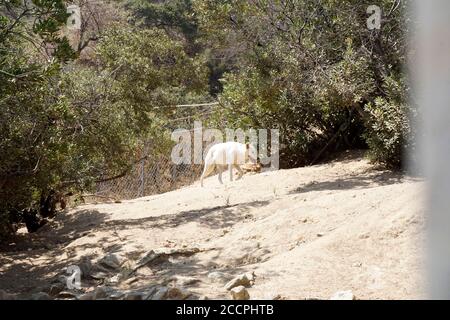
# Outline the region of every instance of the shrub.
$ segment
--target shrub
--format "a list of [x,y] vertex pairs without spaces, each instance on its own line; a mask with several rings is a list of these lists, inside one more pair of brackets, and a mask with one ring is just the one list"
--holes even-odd
[[411,136],[410,122],[408,118],[407,106],[403,105],[398,105],[383,98],[377,97],[374,102],[367,104],[365,110],[369,113],[369,118],[364,136],[369,147],[369,155],[372,160],[382,163],[390,167],[397,168],[401,168],[404,152],[409,146],[411,140]]

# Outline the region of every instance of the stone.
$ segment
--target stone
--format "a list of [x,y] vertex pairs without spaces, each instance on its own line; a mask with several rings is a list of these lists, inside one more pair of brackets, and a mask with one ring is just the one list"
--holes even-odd
[[83,294],[79,296],[78,295],[78,300],[94,300],[95,298],[95,294],[94,292],[90,292],[88,293]]
[[88,278],[90,274],[92,269],[92,265],[91,260],[87,257],[82,257],[78,265],[81,271],[81,277],[84,279]]
[[77,297],[78,296],[74,293],[69,291],[61,291],[57,296],[57,298],[66,299],[76,299]]
[[250,282],[254,282],[255,280],[255,273],[253,272],[247,272],[246,274],[245,272],[245,276]]
[[108,297],[113,300],[119,300],[123,298],[125,294],[126,293],[124,293],[120,291],[113,291],[109,293]]
[[135,277],[131,277],[127,279],[123,282],[124,283],[122,284],[129,285],[139,280],[139,279]]
[[339,291],[334,294],[330,299],[331,300],[355,300],[355,298],[351,290],[347,290],[349,291]]
[[163,300],[165,297],[168,291],[168,288],[166,287],[161,287],[151,296],[151,300]]
[[201,281],[202,280],[193,277],[181,276],[175,276],[170,279],[171,281],[175,281],[177,284],[178,285],[183,287],[192,285]]
[[119,274],[116,275],[112,277],[107,280],[107,283],[112,284],[117,284],[119,283],[121,279],[121,275]]
[[109,253],[97,262],[100,266],[111,269],[116,269],[120,268],[123,263],[125,262],[125,258],[118,254],[114,253]]
[[229,291],[235,287],[240,286],[249,287],[253,284],[254,278],[254,274],[249,272],[244,274],[243,274],[234,278],[228,282],[225,286],[225,289]]
[[140,268],[146,265],[150,265],[161,262],[167,258],[166,254],[162,252],[157,252],[153,250],[150,250],[147,254],[140,259],[136,265],[133,270],[135,271]]
[[157,250],[151,250],[141,258],[133,269],[135,271],[140,268],[146,265],[149,266],[156,264],[161,263],[167,260],[171,255],[178,256],[190,256],[201,251],[199,248],[162,248]]
[[147,290],[144,292],[143,297],[142,299],[145,300],[151,300],[151,299],[153,295],[157,290],[157,287],[153,286],[154,287],[151,287]]
[[107,278],[108,276],[108,274],[104,272],[95,272],[95,273],[90,274],[91,278],[98,280],[102,280]]
[[269,293],[265,296],[264,300],[282,300],[282,296],[279,294],[273,293]]
[[[52,282],[52,284],[61,284],[65,287],[66,286],[68,277],[64,275],[60,275],[56,277]],[[64,271],[65,273],[67,269],[65,269]]]
[[169,288],[168,288],[165,298],[175,300],[183,300],[190,296],[191,294],[191,293],[185,290],[181,289],[177,287],[171,287]]
[[57,283],[51,284],[47,292],[50,296],[56,296],[62,291],[65,289],[66,285],[64,282],[64,284],[59,282]]
[[0,300],[16,300],[16,296],[13,294],[11,294],[1,289],[0,290]]
[[249,300],[250,298],[249,294],[247,290],[244,286],[240,285],[240,286],[235,287],[230,290],[230,293],[233,300]]
[[106,298],[115,291],[112,288],[104,286],[99,286],[101,287],[97,287],[94,291],[94,300],[102,299]]
[[232,278],[232,276],[226,273],[218,271],[213,271],[215,272],[210,272],[207,276],[210,281],[214,282],[225,283],[231,280]]
[[125,300],[143,300],[144,294],[144,293],[136,291],[132,291],[134,292],[129,292],[125,294],[124,299]]
[[31,299],[34,300],[52,300],[52,297],[48,294],[44,292],[40,292],[32,294]]

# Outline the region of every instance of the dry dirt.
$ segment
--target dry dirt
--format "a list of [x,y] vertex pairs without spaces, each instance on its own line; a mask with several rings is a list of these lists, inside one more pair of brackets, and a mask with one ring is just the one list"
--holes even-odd
[[205,188],[200,188],[199,183],[168,193],[115,203],[83,205],[59,215],[53,222],[34,234],[19,233],[15,241],[2,247],[0,253],[0,289],[26,297],[48,283],[68,266],[77,263],[84,257],[94,260],[112,252],[123,254],[131,264],[150,250],[160,248],[199,248],[201,252],[188,256],[174,257],[159,265],[139,269],[133,277],[136,282],[126,281],[116,286],[125,289],[157,283],[182,286],[200,296],[206,296],[210,299],[229,298],[229,293],[223,289],[223,283],[207,276],[215,270],[234,276],[250,271],[256,274],[255,284],[248,289],[251,299],[271,298],[278,295],[285,299],[301,299],[310,298],[327,299],[337,291],[352,290],[357,299],[411,299],[423,297],[423,283],[419,276],[423,272],[421,260],[424,222],[422,202],[423,182],[397,173],[377,169],[359,154],[350,153],[332,162],[308,167],[246,175],[240,180],[219,185],[216,175],[205,180]]

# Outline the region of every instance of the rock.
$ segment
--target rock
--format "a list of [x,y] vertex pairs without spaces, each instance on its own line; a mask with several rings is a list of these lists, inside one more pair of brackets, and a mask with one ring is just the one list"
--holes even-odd
[[94,300],[95,298],[95,293],[93,292],[88,292],[90,293],[86,293],[82,295],[78,296],[78,300]]
[[124,293],[120,291],[113,291],[109,293],[108,297],[112,299],[113,300],[119,300],[123,298],[125,294],[126,293]]
[[57,296],[57,298],[66,299],[77,299],[77,295],[75,293],[68,291],[61,291]]
[[282,300],[282,296],[279,294],[270,293],[265,296],[264,300]]
[[141,292],[129,292],[125,294],[124,299],[125,300],[143,300],[143,298],[145,294]]
[[44,292],[40,292],[32,294],[31,299],[32,300],[52,300],[52,297],[48,294]]
[[126,279],[123,283],[123,284],[128,285],[129,285],[139,280],[139,279],[135,277],[133,277]]
[[[65,287],[66,286],[68,277],[64,275],[60,275],[53,279],[52,284],[61,284]],[[64,271],[65,272],[66,268]]]
[[355,300],[355,298],[351,290],[347,290],[349,291],[340,291],[335,293],[330,299],[331,300]]
[[141,258],[133,269],[135,271],[140,268],[146,265],[150,265],[155,264],[161,262],[167,258],[166,254],[162,252],[155,252],[154,250],[150,250],[145,256]]
[[249,294],[245,287],[241,285],[236,287],[235,287],[230,290],[230,293],[233,300],[249,300],[250,298]]
[[169,288],[168,288],[165,298],[175,300],[183,300],[187,298],[192,294],[186,290],[181,289],[177,287],[171,287]]
[[149,300],[151,299],[153,294],[157,291],[157,287],[151,287],[146,291],[144,292],[143,296],[143,300]]
[[246,274],[245,272],[245,276],[250,282],[254,282],[255,280],[255,273],[253,272],[247,272]]
[[230,290],[238,286],[250,287],[253,283],[254,279],[254,274],[252,273],[246,273],[236,277],[231,280],[225,285],[225,289],[229,291]]
[[107,298],[109,296],[115,292],[112,288],[104,286],[99,286],[101,287],[97,287],[94,291],[94,300],[103,299]]
[[81,271],[81,277],[84,279],[88,278],[90,274],[92,269],[92,265],[91,260],[87,257],[82,257],[78,265]]
[[157,289],[156,293],[155,293],[151,296],[151,300],[163,300],[165,297],[168,291],[168,288],[166,287],[159,287],[161,288]]
[[107,283],[112,284],[117,284],[119,283],[121,279],[121,275],[119,274],[116,275],[112,277],[107,280]]
[[124,263],[126,259],[120,255],[118,254],[113,253],[109,253],[97,262],[97,264],[103,267],[110,269],[115,269],[113,270],[120,268],[123,263]]
[[200,252],[200,249],[195,247],[191,248],[188,248],[185,247],[181,248],[168,248],[170,249],[164,248],[160,250],[156,250],[167,255],[173,255],[190,256],[196,253]]
[[215,272],[211,272],[207,275],[208,279],[209,279],[213,282],[225,283],[231,280],[232,278],[232,276],[226,273],[218,271],[213,271]]
[[193,295],[188,291],[181,288],[175,287],[155,287],[151,289],[151,290],[147,295],[146,299],[157,300],[162,300],[166,299],[175,300],[184,300]]
[[64,284],[59,282],[51,285],[50,286],[47,292],[50,296],[56,296],[62,291],[66,288],[66,284]]
[[159,263],[166,261],[169,257],[173,255],[178,256],[190,256],[201,251],[199,248],[162,248],[157,250],[150,250],[145,256],[141,258],[133,269],[135,271],[140,268],[146,265],[150,266]]
[[188,286],[192,285],[201,281],[202,280],[193,277],[179,276],[175,276],[170,279],[172,281],[176,281],[177,285],[184,287],[184,286]]
[[95,272],[90,275],[91,278],[98,280],[102,280],[107,278],[108,276],[108,274],[104,272]]
[[1,289],[0,290],[0,300],[16,300],[16,296],[13,294],[11,294]]
[[370,235],[369,233],[363,233],[358,236],[360,239],[367,239],[371,236]]

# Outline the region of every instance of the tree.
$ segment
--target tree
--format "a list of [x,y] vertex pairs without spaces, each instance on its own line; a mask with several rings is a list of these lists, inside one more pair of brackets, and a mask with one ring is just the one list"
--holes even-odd
[[[374,1],[310,1],[254,0],[246,2],[231,0],[219,3],[212,1],[194,1],[200,33],[204,36],[203,40],[216,51],[232,53],[235,67],[223,77],[223,92],[218,96],[224,108],[216,116],[216,123],[234,126],[276,127],[280,129],[283,147],[281,165],[289,167],[308,164],[317,160],[328,152],[344,148],[363,147],[367,143],[374,159],[393,166],[401,166],[401,155],[406,145],[408,129],[405,125],[405,112],[409,110],[406,99],[407,85],[403,69],[407,54],[405,35],[407,14],[405,1],[380,1],[376,3],[384,10],[381,30],[369,30],[366,26],[367,17],[366,10]],[[397,116],[389,118],[397,124],[381,125],[377,112],[386,112],[395,107]],[[395,137],[395,142],[386,140],[386,136]],[[383,98],[386,103],[375,102]],[[389,104],[389,109],[381,110]],[[379,157],[388,153],[389,157]]]
[[[120,25],[105,32],[96,49],[95,65],[86,65],[64,59],[65,63],[57,60],[30,62],[36,53],[29,53],[29,42],[20,39],[16,40],[22,50],[13,55],[6,56],[11,66],[4,79],[5,86],[1,87],[0,106],[3,111],[0,116],[0,208],[0,236],[4,236],[14,231],[14,223],[27,218],[29,230],[33,231],[42,224],[39,220],[54,214],[54,201],[49,198],[68,193],[80,193],[94,188],[97,182],[124,175],[139,158],[139,149],[147,137],[160,137],[159,144],[154,146],[155,150],[167,148],[168,141],[167,132],[164,128],[167,118],[176,115],[175,104],[188,95],[202,94],[205,87],[202,77],[202,66],[186,55],[181,44],[171,39],[158,29],[140,30]],[[28,72],[11,70],[14,64]],[[52,208],[42,208],[49,202]]]

